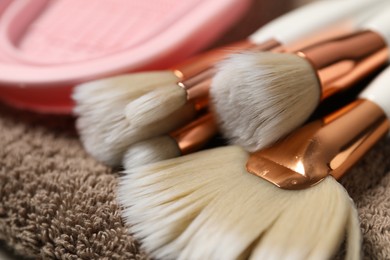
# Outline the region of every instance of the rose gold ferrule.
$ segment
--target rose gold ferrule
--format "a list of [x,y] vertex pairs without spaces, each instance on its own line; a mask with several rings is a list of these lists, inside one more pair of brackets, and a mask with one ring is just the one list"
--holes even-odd
[[225,58],[228,53],[234,51],[240,50],[244,50],[250,48],[254,46],[254,44],[247,40],[245,40],[233,44],[213,49],[204,53],[199,54],[172,68],[171,69],[181,80],[185,80],[189,79],[213,66],[216,63]]
[[387,62],[389,55],[388,49],[386,43],[381,36],[374,32],[370,31],[363,31],[323,42],[314,45],[297,52],[298,55],[303,57],[308,60],[316,71],[322,90],[321,100],[335,93],[352,86],[382,66]]
[[280,43],[272,39],[261,44],[255,44],[248,40],[245,40],[217,48],[196,56],[172,68],[172,69],[179,78],[184,81],[191,78],[213,66],[216,63],[224,59],[228,55],[234,52],[245,50],[268,51],[280,46]]
[[[212,79],[216,72],[214,65],[225,58],[230,54],[234,52],[245,50],[266,51],[274,49],[280,46],[278,42],[274,40],[267,41],[262,44],[255,44],[247,40],[215,49],[188,60],[184,63],[171,69],[180,80],[177,84],[185,90],[187,94],[187,100],[192,101],[196,103],[198,99],[203,98],[208,95],[209,90]],[[197,103],[197,107],[203,108],[204,107]]]
[[191,153],[200,149],[213,137],[217,134],[218,128],[216,123],[211,113],[206,113],[208,114],[202,116],[196,120],[187,125],[182,128],[171,133],[170,135],[177,143],[180,150],[183,155]]
[[348,106],[320,120],[314,121],[299,129],[284,139],[275,144],[274,146],[252,154],[248,160],[247,165],[247,171],[268,181],[281,188],[293,190],[304,189],[314,185],[331,175],[337,179],[339,179],[380,139],[389,131],[390,124],[381,108],[372,102],[367,100],[357,100]]

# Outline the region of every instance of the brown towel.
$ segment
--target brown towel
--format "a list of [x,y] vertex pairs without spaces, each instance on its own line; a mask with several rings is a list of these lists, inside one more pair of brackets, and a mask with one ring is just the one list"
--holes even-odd
[[[120,209],[115,200],[115,192],[117,173],[93,160],[84,151],[73,128],[73,119],[64,117],[52,117],[20,112],[0,105],[0,239],[18,254],[26,257],[41,258],[92,259],[90,258],[144,259],[148,256],[139,249],[139,244],[129,235],[120,215]],[[348,174],[343,183],[358,206],[362,229],[364,237],[363,246],[365,259],[390,259],[390,167],[390,138],[382,141]]]
[[87,155],[83,150],[74,131],[72,131],[73,122],[71,118],[46,117],[0,107],[0,178],[0,239],[18,254],[28,257],[75,259],[75,258],[90,259],[104,258],[109,259],[143,259],[147,256],[139,250],[139,245],[128,233],[120,216],[120,210],[115,200],[116,179],[117,175],[108,168],[98,163]]
[[[72,118],[64,117],[44,116],[16,110],[0,105],[0,240],[17,254],[32,258],[97,259],[148,259],[147,253],[141,251],[137,242],[129,235],[120,215],[120,209],[115,200],[115,190],[118,173],[100,164],[88,156],[84,151],[73,128],[74,122]],[[358,206],[364,239],[363,250],[366,259],[390,259],[390,173],[390,138],[379,143],[351,173],[342,181]],[[261,24],[289,8],[287,1],[261,1],[257,0],[247,17],[226,36],[221,39],[218,44],[241,38],[254,30]],[[265,15],[259,17],[260,12]]]

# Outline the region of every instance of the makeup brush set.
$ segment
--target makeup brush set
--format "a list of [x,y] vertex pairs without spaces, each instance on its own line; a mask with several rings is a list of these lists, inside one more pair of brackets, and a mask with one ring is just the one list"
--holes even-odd
[[[55,103],[48,99],[39,106],[23,101],[16,86],[31,85],[35,95],[55,84],[72,95],[73,101],[65,100],[58,111],[69,109],[74,101],[77,128],[86,151],[98,160],[110,166],[124,168],[118,187],[118,200],[123,207],[123,216],[134,236],[140,240],[145,250],[158,259],[331,259],[345,242],[347,259],[361,259],[361,235],[357,211],[347,192],[338,181],[380,140],[387,135],[390,128],[390,68],[386,68],[389,59],[390,27],[390,2],[383,0],[320,0],[294,10],[268,23],[242,41],[197,55],[165,70],[167,63],[159,59],[161,66],[153,67],[150,62],[158,54],[142,52],[145,45],[140,44],[134,64],[122,59],[130,45],[117,49],[102,48],[100,53],[85,52],[85,57],[70,57],[66,64],[56,62],[57,55],[67,56],[52,49],[46,60],[37,59],[39,53],[28,53],[37,44],[33,33],[42,33],[57,5],[71,5],[69,1],[50,5],[51,12],[42,12],[49,2],[40,0],[33,10],[20,0],[0,7],[5,13],[0,21],[0,33],[10,32],[11,43],[24,35],[25,39],[16,51],[8,47],[7,55],[0,63],[0,82],[5,90],[2,98],[21,106],[30,106],[40,110]],[[342,93],[355,101],[343,102],[343,107],[319,117],[315,113],[327,100],[337,97]],[[163,46],[164,35],[144,44],[162,44],[160,52],[168,56],[186,45]],[[23,18],[15,25],[12,18],[29,13],[26,23],[41,14],[34,28],[26,30]],[[183,1],[176,12],[205,11],[197,4]],[[203,150],[217,135],[223,136],[229,144]],[[214,36],[208,31],[207,38],[187,55],[214,38],[228,24],[220,24]],[[20,71],[22,76],[15,80],[5,72],[11,67]],[[232,15],[237,17],[248,6],[246,2]],[[357,90],[361,91],[357,97],[350,95]],[[230,9],[225,7],[220,17]],[[55,75],[51,80],[45,75]],[[82,70],[74,66],[76,61]]]

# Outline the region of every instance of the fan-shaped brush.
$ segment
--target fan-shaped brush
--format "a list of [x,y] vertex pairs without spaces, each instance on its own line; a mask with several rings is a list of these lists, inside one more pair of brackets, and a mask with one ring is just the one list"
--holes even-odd
[[141,240],[145,249],[157,258],[168,259],[330,259],[336,252],[344,238],[345,231],[347,231],[347,259],[359,259],[361,240],[357,213],[353,204],[347,193],[334,178],[338,179],[362,157],[364,153],[388,132],[390,127],[390,67],[360,95],[358,100],[321,120],[316,120],[297,130],[287,137],[269,148],[250,155],[241,148],[234,146],[212,149],[126,171],[126,176],[121,178],[117,197],[124,208],[124,216],[136,237]]
[[138,73],[99,80],[79,85],[76,89],[73,97],[76,103],[75,113],[79,116],[77,124],[81,138],[87,151],[101,161],[110,165],[119,165],[123,155],[129,145],[145,139],[165,134],[188,122],[195,117],[196,111],[204,105],[204,100],[207,96],[211,78],[214,74],[214,64],[224,58],[229,51],[243,49],[270,50],[296,41],[315,32],[320,31],[346,21],[350,21],[348,29],[352,30],[367,13],[367,10],[371,10],[378,6],[382,1],[378,0],[346,0],[342,1],[320,1],[296,10],[277,19],[251,35],[248,40],[229,47],[221,48],[192,59],[181,65],[166,71]]
[[270,53],[250,52],[235,54],[220,64],[218,73],[214,77],[210,92],[217,120],[223,135],[233,144],[237,144],[252,152],[266,147],[304,123],[318,106],[319,102],[327,97],[352,86],[359,81],[386,64],[389,58],[387,45],[390,41],[390,5],[388,4],[385,10],[362,25],[362,30],[358,32],[322,42],[303,49],[294,54],[284,53]]

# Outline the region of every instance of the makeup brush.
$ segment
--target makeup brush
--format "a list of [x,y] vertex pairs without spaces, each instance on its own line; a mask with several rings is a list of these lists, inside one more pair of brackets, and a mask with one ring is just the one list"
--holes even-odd
[[[87,152],[99,160],[109,165],[113,166],[120,165],[124,153],[130,144],[155,136],[158,136],[162,133],[167,133],[178,127],[186,123],[196,115],[192,105],[189,104],[180,111],[172,114],[160,122],[141,128],[132,127],[126,119],[123,113],[124,108],[128,102],[142,91],[146,91],[154,87],[156,83],[168,78],[166,73],[157,73],[148,73],[150,77],[146,77],[142,73],[131,75],[123,75],[86,83],[75,89],[73,97],[77,102],[75,109],[75,113],[79,116],[76,122],[76,126],[80,135],[80,138]],[[139,89],[129,86],[129,82],[140,82],[143,86]]]
[[211,113],[207,113],[185,126],[175,131],[168,135],[165,135],[149,139],[136,143],[130,146],[124,156],[123,164],[126,169],[130,169],[147,164],[176,157],[194,152],[200,149],[206,145],[209,140],[217,134],[218,128],[214,119]]
[[[179,76],[180,82],[172,82],[172,84],[163,85],[155,90],[143,95],[129,103],[126,108],[126,115],[129,121],[136,125],[140,125],[149,124],[166,116],[178,109],[186,103],[203,96],[207,93],[207,89],[209,85],[210,75],[214,73],[212,69],[199,78],[196,83],[193,82],[195,74],[188,77],[193,80],[191,81],[182,78],[186,77],[182,75]],[[326,21],[318,21],[320,20],[318,11],[310,13],[315,19],[317,21],[316,28],[317,30],[322,28],[320,23],[325,23],[325,26],[330,26],[329,23],[333,23],[337,20],[343,19],[346,11],[339,11],[344,9],[343,8],[338,1],[337,6],[338,13],[327,13],[326,17]],[[274,39],[271,43],[269,40],[272,36],[260,42],[256,40],[256,32],[252,37],[248,38],[255,44],[264,44],[264,42],[268,43],[266,47],[260,45],[260,50],[270,50],[282,44]],[[201,95],[192,95],[200,79],[202,83],[202,90],[206,89]],[[259,46],[244,45],[237,48],[246,48],[250,49],[259,47]],[[306,33],[307,28],[305,28],[303,33]],[[307,25],[307,19],[303,22]],[[281,30],[287,30],[284,26]],[[294,26],[301,26],[298,24],[294,24]],[[367,5],[367,0],[363,4]],[[301,15],[299,18],[304,19]],[[347,7],[351,7],[349,3]],[[295,33],[292,37],[296,37]],[[211,67],[209,63],[207,67]]]
[[359,259],[361,241],[358,217],[352,201],[342,186],[336,181],[351,167],[379,140],[390,130],[390,68],[388,68],[360,94],[359,99],[325,118],[307,124],[273,146],[250,155],[238,146],[230,146],[203,151],[126,171],[120,182],[118,189],[118,200],[124,207],[123,215],[135,237],[141,240],[144,248],[155,257],[161,259],[324,259],[330,259],[336,252],[343,240],[345,231],[347,232],[347,259]]
[[353,30],[364,17],[381,5],[382,0],[345,0],[343,1],[319,1],[295,10],[275,20],[263,27],[253,34],[245,41],[230,46],[217,49],[189,60],[183,64],[166,71],[136,73],[98,80],[79,85],[75,89],[73,97],[76,104],[74,113],[78,116],[77,127],[82,141],[87,151],[99,160],[109,165],[119,165],[128,146],[136,142],[149,138],[165,134],[187,123],[196,116],[197,110],[202,109],[214,71],[214,64],[222,59],[231,51],[247,49],[264,50],[278,49],[278,47],[292,43],[312,34],[338,25],[345,24],[345,30]]
[[361,31],[315,44],[294,53],[274,53],[246,52],[239,54],[234,54],[221,63],[211,86],[210,93],[214,111],[223,136],[227,138],[233,144],[239,145],[252,152],[266,147],[304,123],[314,111],[322,100],[352,86],[357,82],[378,69],[388,62],[388,44],[390,40],[390,5],[388,4],[381,12],[373,17],[363,25]]

